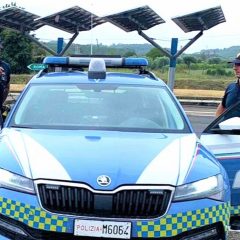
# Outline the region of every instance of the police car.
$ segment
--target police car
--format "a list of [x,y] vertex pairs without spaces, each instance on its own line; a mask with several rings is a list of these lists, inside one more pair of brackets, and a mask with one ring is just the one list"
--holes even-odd
[[[226,239],[230,215],[230,190],[229,181],[224,169],[211,152],[206,149],[194,133],[182,108],[165,83],[146,70],[147,60],[143,58],[46,57],[43,63],[46,68],[33,77],[19,97],[4,123],[0,137],[0,234],[11,239],[144,239],[152,238],[163,239],[201,240]],[[138,69],[138,73],[114,72],[107,72],[106,67]]]

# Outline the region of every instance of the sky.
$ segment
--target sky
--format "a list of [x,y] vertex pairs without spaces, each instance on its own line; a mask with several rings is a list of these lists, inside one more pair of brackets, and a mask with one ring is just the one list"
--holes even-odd
[[[147,5],[155,11],[160,17],[164,19],[166,23],[155,26],[148,30],[144,31],[145,34],[154,39],[161,47],[170,48],[172,38],[178,38],[178,50],[189,42],[189,40],[198,34],[198,31],[188,33],[184,33],[171,19],[171,18],[207,9],[213,7],[221,6],[225,17],[227,21],[205,31],[201,37],[187,49],[185,53],[199,52],[203,49],[227,48],[231,46],[240,46],[240,28],[238,24],[240,21],[239,7],[240,5],[239,0],[203,0],[199,1],[193,0],[110,0],[42,0],[38,1],[28,0],[15,0],[17,6],[24,7],[26,11],[44,17],[74,6],[78,6],[95,14],[101,17],[112,14]],[[80,32],[74,43],[85,44],[101,44],[108,45],[121,43],[128,44],[149,43],[135,32],[126,33],[126,32],[109,23],[105,23],[85,32]],[[36,34],[36,37],[43,41],[57,40],[58,37],[63,37],[67,43],[73,35],[51,27],[45,26],[32,33]],[[0,7],[12,1],[0,0]]]

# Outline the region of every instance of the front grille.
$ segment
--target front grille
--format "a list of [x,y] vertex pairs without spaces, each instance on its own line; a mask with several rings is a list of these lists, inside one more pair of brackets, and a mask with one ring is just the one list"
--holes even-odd
[[42,206],[48,211],[63,214],[69,214],[87,216],[121,218],[151,218],[163,215],[166,211],[171,197],[171,190],[158,190],[154,191],[145,189],[125,189],[109,194],[94,192],[86,188],[82,187],[60,185],[42,184],[38,184],[38,190]]

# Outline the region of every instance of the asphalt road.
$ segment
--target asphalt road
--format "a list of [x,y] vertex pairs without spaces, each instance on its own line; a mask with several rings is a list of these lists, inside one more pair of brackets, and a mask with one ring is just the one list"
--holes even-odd
[[215,115],[216,107],[214,106],[209,106],[191,105],[183,105],[183,107],[185,111],[189,118],[193,128],[197,135],[200,136],[203,130],[215,119]]

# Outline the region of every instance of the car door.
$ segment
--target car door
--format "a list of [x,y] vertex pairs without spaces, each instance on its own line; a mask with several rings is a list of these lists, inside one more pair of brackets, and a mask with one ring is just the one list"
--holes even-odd
[[228,174],[231,186],[231,206],[232,204],[231,213],[232,217],[235,218],[235,216],[240,219],[240,100],[231,107],[216,119],[204,130],[200,138],[203,144],[207,146],[210,149],[226,170]]

